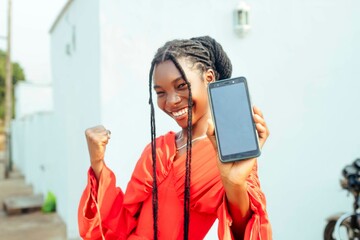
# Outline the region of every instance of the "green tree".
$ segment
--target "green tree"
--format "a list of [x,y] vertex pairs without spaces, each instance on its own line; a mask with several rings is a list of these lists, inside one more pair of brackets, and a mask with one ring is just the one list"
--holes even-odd
[[[0,49],[0,113],[1,125],[4,121],[5,111],[5,88],[6,68],[6,52]],[[20,81],[24,81],[25,80],[25,76],[23,68],[16,62],[12,62],[12,81],[13,85],[14,85]],[[15,112],[14,109],[14,105],[15,100],[14,95],[14,88],[13,91],[13,117]]]

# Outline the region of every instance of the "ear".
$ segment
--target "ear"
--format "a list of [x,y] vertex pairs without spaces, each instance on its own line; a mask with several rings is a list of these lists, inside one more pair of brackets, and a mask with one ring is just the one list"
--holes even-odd
[[208,69],[204,74],[204,78],[207,84],[208,84],[215,81],[215,73],[213,69]]

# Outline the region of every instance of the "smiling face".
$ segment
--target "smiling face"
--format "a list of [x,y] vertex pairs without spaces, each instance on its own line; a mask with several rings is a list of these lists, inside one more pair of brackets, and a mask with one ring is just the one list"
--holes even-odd
[[[188,107],[189,93],[187,85],[181,74],[172,61],[168,60],[156,65],[154,72],[154,89],[157,95],[157,101],[158,107],[175,120],[181,128],[187,128],[188,112]],[[194,127],[203,121],[205,124],[210,115],[207,91],[207,84],[215,79],[213,70],[210,69],[204,72],[202,72],[194,67],[187,61],[183,58],[177,60],[178,61],[185,73],[187,78],[191,85],[193,106],[192,113],[192,123]]]

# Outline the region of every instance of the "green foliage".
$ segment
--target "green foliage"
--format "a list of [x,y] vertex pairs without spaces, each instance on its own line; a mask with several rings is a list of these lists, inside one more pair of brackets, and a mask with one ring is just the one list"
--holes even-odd
[[42,207],[42,211],[45,213],[55,212],[56,210],[56,197],[52,192],[48,192],[47,196]]
[[[4,120],[5,112],[5,88],[6,68],[6,52],[0,50],[0,119]],[[16,62],[12,62],[12,82],[14,86],[18,81],[23,81],[25,80],[25,76],[24,71],[20,65]],[[13,108],[14,106],[14,93],[13,95]],[[14,115],[14,110],[13,112],[13,117]]]

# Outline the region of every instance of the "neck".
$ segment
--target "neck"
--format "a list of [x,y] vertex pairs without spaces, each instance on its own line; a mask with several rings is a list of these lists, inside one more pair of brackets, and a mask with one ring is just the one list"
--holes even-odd
[[[211,118],[209,111],[208,113],[203,116],[193,125],[192,130],[192,139],[194,139],[201,136],[206,135],[206,134],[208,127],[208,119]],[[186,139],[188,138],[188,132],[187,128],[183,128],[181,132],[182,139],[178,139],[180,140],[184,140],[186,143]]]

